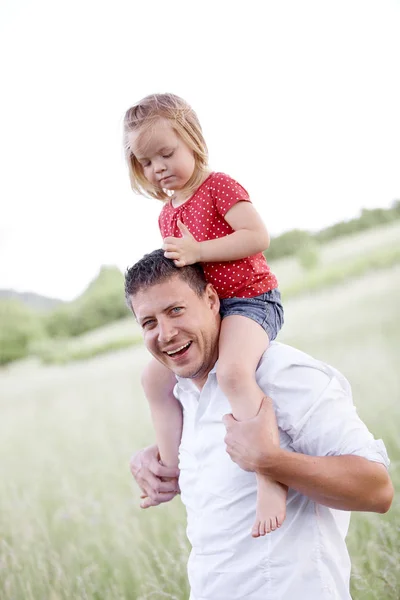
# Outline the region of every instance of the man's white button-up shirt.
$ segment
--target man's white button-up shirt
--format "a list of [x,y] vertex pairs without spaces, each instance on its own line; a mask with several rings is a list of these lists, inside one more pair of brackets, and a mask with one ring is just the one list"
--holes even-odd
[[[251,537],[251,528],[254,523],[257,491],[255,474],[244,471],[231,461],[224,444],[225,428],[222,422],[223,415],[231,412],[230,405],[218,386],[214,368],[201,392],[190,379],[179,379],[174,391],[183,407],[184,421],[180,453],[180,479],[181,497],[187,511],[187,534],[192,547],[188,565],[191,600],[349,600],[350,561],[345,542],[351,513],[331,509],[316,503],[294,490],[289,489],[286,520],[280,529],[264,537],[255,539]],[[336,370],[291,347],[273,342],[263,356],[257,371],[257,381],[262,390],[273,399],[280,435],[280,444],[284,450],[319,456],[356,454],[388,466],[389,462],[383,442],[375,439],[358,416],[352,401],[351,390],[347,380]]]

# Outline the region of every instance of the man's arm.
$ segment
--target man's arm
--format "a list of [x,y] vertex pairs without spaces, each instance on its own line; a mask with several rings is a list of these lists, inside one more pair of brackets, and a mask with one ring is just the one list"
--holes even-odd
[[382,464],[370,461],[362,457],[349,455],[339,456],[315,457],[284,451],[280,451],[279,455],[274,463],[266,464],[262,472],[307,496],[316,502],[339,510],[366,511],[384,513],[388,511],[391,505],[393,497],[393,487],[386,469]]
[[180,492],[178,483],[179,469],[165,467],[161,464],[157,446],[150,446],[141,450],[131,457],[130,464],[130,468],[131,472],[142,492],[141,497],[142,501],[140,504],[141,508],[146,508],[170,501]]
[[276,418],[271,398],[265,398],[256,417],[247,421],[237,422],[231,414],[224,417],[224,423],[227,429],[225,440],[228,453],[235,462],[244,469],[262,473],[294,489],[318,503],[337,509],[378,512],[383,513],[389,510],[393,497],[393,487],[385,466],[357,455],[325,456],[312,456],[297,452],[291,452],[283,450],[274,444],[270,432],[270,422]]

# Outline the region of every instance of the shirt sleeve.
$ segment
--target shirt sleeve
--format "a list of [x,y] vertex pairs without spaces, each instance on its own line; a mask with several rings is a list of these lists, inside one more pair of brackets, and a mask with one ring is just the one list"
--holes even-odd
[[161,210],[161,211],[158,218],[158,224],[160,232],[162,238],[166,237],[164,234],[164,217],[163,210]]
[[321,364],[309,365],[300,363],[287,365],[276,372],[268,391],[274,402],[279,427],[292,439],[291,445],[294,451],[308,455],[321,456],[356,455],[384,465],[388,467],[390,462],[383,441],[375,439],[358,415],[353,403],[350,385],[342,375],[329,367]]
[[251,202],[248,192],[236,181],[227,175],[222,173],[216,173],[213,177],[210,187],[210,194],[214,204],[219,214],[223,217],[233,205],[240,201],[244,201]]
[[169,205],[165,204],[164,205],[160,212],[158,219],[158,223],[160,232],[162,239],[163,239],[171,234],[170,230],[170,226],[168,227],[169,224],[171,219],[168,210],[168,206]]

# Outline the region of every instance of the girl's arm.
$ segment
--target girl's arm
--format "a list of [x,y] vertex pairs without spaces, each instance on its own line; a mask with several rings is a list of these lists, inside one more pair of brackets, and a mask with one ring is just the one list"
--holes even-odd
[[166,257],[174,260],[176,265],[180,267],[198,262],[221,262],[241,259],[261,252],[269,247],[270,240],[268,232],[261,218],[251,203],[244,201],[239,201],[229,209],[224,218],[234,231],[232,234],[217,239],[197,242],[185,225],[178,221],[179,228],[182,234],[182,238],[176,238],[170,237],[165,239],[163,247]]
[[229,209],[224,218],[230,226],[234,229],[234,233],[217,239],[200,242],[200,262],[214,262],[236,260],[262,252],[269,247],[270,240],[268,232],[260,216],[251,203],[244,201],[239,201]]

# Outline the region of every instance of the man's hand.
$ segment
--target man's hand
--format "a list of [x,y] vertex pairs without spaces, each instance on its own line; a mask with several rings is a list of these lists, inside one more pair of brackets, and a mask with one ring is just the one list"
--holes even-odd
[[223,417],[223,422],[227,430],[225,438],[226,449],[232,460],[240,466],[244,470],[257,472],[264,471],[269,463],[275,462],[280,451],[275,413],[272,401],[269,397],[264,397],[260,406],[259,412],[254,418],[244,421],[236,421],[232,415],[228,414]]
[[141,508],[146,508],[170,501],[180,492],[178,483],[179,469],[165,467],[161,464],[157,446],[150,446],[133,455],[130,461],[130,469],[132,474],[142,491],[141,497],[142,501],[140,504]]
[[169,237],[164,239],[163,244],[164,256],[174,261],[174,263],[177,267],[181,267],[199,262],[201,258],[200,247],[200,243],[192,235],[184,224],[180,221],[176,222],[183,236],[179,238]]
[[383,513],[389,510],[393,497],[393,487],[385,466],[357,455],[315,456],[283,450],[278,445],[271,426],[276,420],[271,398],[263,398],[258,415],[252,419],[240,422],[236,421],[232,415],[224,415],[223,420],[227,430],[225,441],[228,453],[233,461],[245,470],[254,471],[268,476],[308,497],[315,502],[335,509],[344,510],[369,511]]

